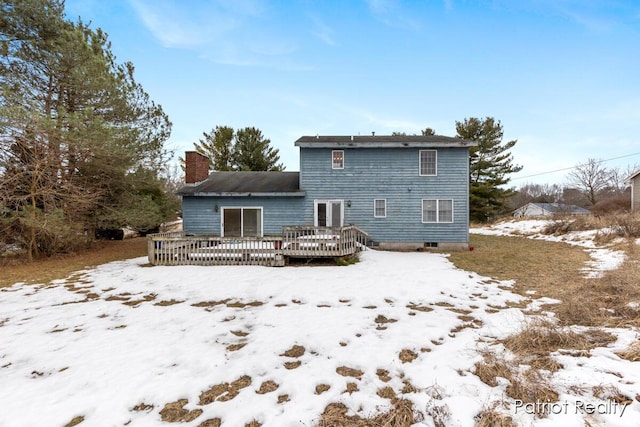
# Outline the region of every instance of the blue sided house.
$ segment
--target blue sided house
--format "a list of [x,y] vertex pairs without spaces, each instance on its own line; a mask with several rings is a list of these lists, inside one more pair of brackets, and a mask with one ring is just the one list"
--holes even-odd
[[281,234],[284,226],[340,227],[351,224],[366,232],[374,243],[383,249],[418,249],[422,248],[467,249],[469,240],[469,150],[476,142],[442,136],[373,136],[303,136],[294,143],[300,149],[300,172],[209,172],[209,160],[195,151],[186,154],[186,184],[178,193],[183,199],[183,228],[187,233],[213,235],[225,237],[259,237]]

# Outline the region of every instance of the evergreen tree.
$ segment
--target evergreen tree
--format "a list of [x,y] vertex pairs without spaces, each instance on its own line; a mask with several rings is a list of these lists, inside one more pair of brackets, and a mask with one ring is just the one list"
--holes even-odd
[[279,159],[278,149],[271,147],[270,140],[264,138],[261,131],[254,127],[248,127],[236,131],[235,143],[233,153],[233,164],[235,170],[252,171],[281,171],[285,168],[282,163],[278,163]]
[[491,117],[485,119],[469,118],[461,122],[456,121],[457,137],[477,142],[477,146],[470,148],[470,219],[476,221],[485,222],[505,212],[507,198],[513,195],[513,191],[502,187],[509,182],[508,174],[515,173],[521,170],[522,166],[513,164],[513,158],[509,150],[515,146],[517,139],[503,143],[503,129],[500,122]]
[[427,127],[421,131],[423,137],[424,136],[434,136],[436,135],[435,130],[429,127]]
[[217,126],[209,133],[203,132],[204,140],[200,139],[198,143],[194,143],[195,150],[209,157],[211,164],[211,168],[216,171],[231,171],[233,167],[234,133],[234,129],[227,126]]
[[[108,220],[117,209],[124,216],[133,199],[145,197],[133,183],[141,177],[155,176],[148,184],[163,188],[156,176],[167,158],[163,145],[170,133],[170,122],[160,107],[151,101],[139,83],[134,80],[132,63],[117,64],[106,35],[100,29],[93,30],[83,23],[67,21],[64,16],[64,2],[60,0],[2,0],[0,19],[0,207],[2,211],[0,223],[4,235],[28,248],[29,257],[76,249],[91,240],[95,228],[107,223],[114,227],[136,224],[124,219],[117,221]],[[140,203],[151,212],[163,208]]]

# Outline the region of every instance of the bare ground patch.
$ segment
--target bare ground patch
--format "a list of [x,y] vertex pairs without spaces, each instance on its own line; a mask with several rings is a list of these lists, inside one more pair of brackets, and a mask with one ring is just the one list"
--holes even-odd
[[156,306],[169,306],[184,303],[184,300],[178,300],[173,299],[169,300],[162,300],[154,304]]
[[364,373],[364,372],[358,369],[350,368],[345,366],[341,366],[337,368],[336,367],[336,372],[340,375],[344,376],[353,377],[358,379],[362,379],[361,378]]
[[266,394],[274,391],[278,389],[279,385],[274,381],[272,380],[268,380],[263,382],[260,386],[260,388],[255,392],[258,394]]
[[301,361],[297,360],[299,361],[294,361],[286,362],[284,363],[284,367],[289,370],[292,370],[297,368],[301,366]]
[[305,351],[306,351],[305,347],[298,345],[294,345],[289,349],[287,350],[279,356],[283,356],[291,358],[298,358],[304,355]]
[[196,426],[199,427],[221,427],[222,423],[221,419],[219,418],[213,418],[204,421]]
[[160,412],[160,414],[162,421],[171,423],[182,422],[189,422],[194,420],[201,415],[203,411],[200,409],[188,410],[183,407],[188,403],[188,399],[181,399],[175,402],[167,403]]
[[404,349],[400,351],[399,355],[399,359],[400,359],[402,363],[410,363],[418,357],[418,354],[411,350],[407,349]]
[[199,397],[199,405],[207,405],[215,401],[227,401],[231,400],[237,396],[241,390],[251,385],[251,377],[245,375],[230,383],[223,383],[212,386],[209,390],[202,392]]
[[65,427],[73,427],[77,425],[78,425],[84,421],[84,416],[76,416],[66,424],[65,423]]
[[331,388],[331,386],[327,384],[317,384],[315,388],[315,394],[318,395],[319,395],[327,391]]
[[377,369],[376,374],[381,381],[384,382],[388,382],[392,379],[390,375],[388,370],[383,369],[379,368],[381,369]]

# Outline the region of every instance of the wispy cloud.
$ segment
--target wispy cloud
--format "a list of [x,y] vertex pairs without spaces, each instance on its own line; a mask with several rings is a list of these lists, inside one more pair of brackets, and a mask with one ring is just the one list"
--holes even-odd
[[365,0],[366,3],[370,11],[375,18],[386,25],[393,27],[408,29],[415,31],[421,28],[419,22],[412,18],[411,14],[405,11],[401,4],[400,0]]
[[334,38],[334,32],[333,28],[329,27],[324,21],[317,17],[312,16],[311,19],[314,25],[314,29],[312,30],[312,34],[318,38],[326,44],[330,46],[335,46],[336,42]]
[[371,126],[370,130],[383,134],[389,134],[395,131],[412,133],[412,132],[420,130],[422,125],[412,121],[395,117],[384,117],[370,111],[361,108],[353,107],[344,107],[345,111],[356,118],[356,120],[364,121],[367,124]]
[[197,50],[201,57],[221,64],[252,67],[257,66],[292,70],[307,69],[308,67],[296,64],[292,58],[298,47],[294,40],[282,36],[274,31],[270,31],[268,23],[269,16],[264,2],[259,0],[221,0],[211,1],[197,0],[186,2],[175,0],[129,0],[139,18],[152,35],[165,47]]
[[632,13],[636,12],[636,7],[632,7],[626,2],[613,2],[609,0],[523,0],[517,3],[510,0],[492,0],[487,2],[494,6],[499,5],[503,7],[520,9],[539,13],[556,15],[581,26],[589,31],[597,33],[609,32],[615,27],[624,23]]
[[212,4],[207,6],[194,2],[186,7],[182,4],[169,0],[162,0],[151,2],[147,0],[130,0],[131,4],[147,29],[158,40],[166,47],[192,48],[209,44],[218,40],[224,35],[235,29],[238,25],[237,18],[223,8]]

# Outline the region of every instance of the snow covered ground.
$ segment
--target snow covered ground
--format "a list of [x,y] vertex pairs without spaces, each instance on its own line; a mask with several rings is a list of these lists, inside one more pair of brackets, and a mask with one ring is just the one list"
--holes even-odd
[[[553,383],[567,409],[538,420],[516,405],[504,394],[504,384],[490,388],[470,372],[491,340],[517,332],[525,316],[518,308],[508,308],[507,302],[522,299],[509,290],[510,282],[500,282],[455,268],[444,255],[427,253],[400,253],[368,251],[361,255],[361,262],[347,267],[147,267],[145,258],[105,264],[50,284],[30,286],[18,284],[0,291],[0,426],[63,426],[75,417],[84,417],[83,426],[147,426],[170,425],[161,421],[161,409],[174,401],[195,419],[179,425],[196,427],[208,419],[221,418],[223,426],[241,427],[254,419],[266,427],[313,426],[328,403],[340,402],[364,417],[389,408],[390,400],[376,393],[388,386],[399,396],[411,400],[424,418],[417,426],[434,426],[430,413],[447,413],[446,426],[474,426],[474,415],[498,402],[511,404],[507,412],[522,426],[581,426],[585,425],[638,426],[640,401],[612,414],[610,402],[583,391],[595,386],[610,385],[632,398],[639,392],[640,377],[638,366],[615,355],[637,337],[633,330],[610,330],[620,338],[610,346],[593,350],[590,357],[556,356],[566,368],[554,374]],[[586,414],[575,406],[581,401],[598,406],[593,414]]]

